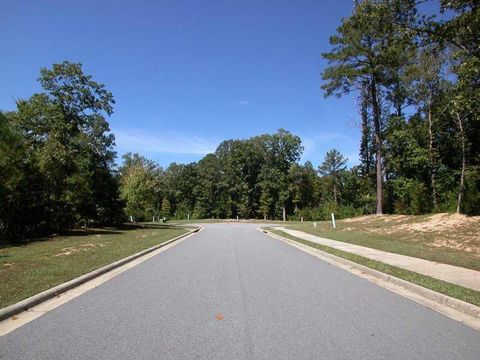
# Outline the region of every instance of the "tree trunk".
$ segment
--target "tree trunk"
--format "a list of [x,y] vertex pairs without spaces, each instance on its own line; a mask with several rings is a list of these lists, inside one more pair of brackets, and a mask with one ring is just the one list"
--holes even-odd
[[334,203],[336,206],[337,204],[337,190],[335,182],[333,186]]
[[363,155],[363,159],[361,159],[364,163],[364,167],[365,171],[364,175],[369,178],[371,174],[371,165],[370,158],[371,160],[370,145],[370,130],[368,122],[368,115],[366,109],[362,109],[362,135],[361,152]]
[[428,105],[428,120],[429,142],[429,151],[430,173],[430,177],[432,192],[432,197],[434,209],[436,209],[438,205],[437,195],[436,188],[436,166],[434,153],[433,142],[433,124],[431,107],[432,97],[430,94]]
[[464,182],[466,166],[466,143],[464,129],[463,124],[463,120],[458,111],[456,111],[457,124],[459,128],[460,132],[462,152],[462,164],[459,189],[457,200],[457,207],[456,212],[459,213],[461,212],[461,206],[464,189]]
[[284,205],[282,209],[283,220],[285,223],[286,219],[286,208]]
[[372,79],[370,86],[372,106],[373,112],[375,132],[376,158],[376,214],[379,215],[383,214],[383,187],[382,164],[382,151],[381,128],[381,116],[380,107],[378,101],[376,84],[375,79]]

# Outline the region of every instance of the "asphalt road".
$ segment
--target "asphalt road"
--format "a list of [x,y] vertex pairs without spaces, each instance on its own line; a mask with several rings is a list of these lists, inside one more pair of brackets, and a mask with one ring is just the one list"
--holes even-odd
[[63,305],[7,335],[0,338],[0,359],[214,359],[475,359],[480,359],[480,333],[433,311],[337,268],[255,230],[256,226],[247,224],[207,225],[205,230]]

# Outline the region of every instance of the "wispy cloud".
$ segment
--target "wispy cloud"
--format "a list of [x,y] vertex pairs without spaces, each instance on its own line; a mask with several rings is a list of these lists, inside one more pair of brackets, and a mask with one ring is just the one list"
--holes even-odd
[[325,148],[326,146],[330,146],[333,148],[337,147],[338,148],[342,147],[342,145],[349,141],[353,141],[353,138],[347,135],[340,133],[324,132],[326,133],[320,133],[316,135],[304,136],[301,137],[304,148],[304,156],[316,151],[319,148]]
[[315,164],[320,164],[323,160],[326,153],[330,149],[335,148],[341,152],[348,160],[348,165],[351,166],[358,164],[358,139],[350,135],[332,132],[325,132],[315,135],[301,136],[304,148],[304,152],[302,156],[302,161],[310,160]]
[[[117,148],[120,154],[128,152],[137,152],[148,157],[157,158],[158,155],[174,155],[170,157],[176,159],[182,156],[193,157],[193,159],[198,159],[207,154],[214,152],[221,140],[213,137],[200,136],[183,132],[160,132],[148,131],[136,128],[126,128],[122,129],[113,129],[116,137]],[[306,136],[301,135],[304,152],[302,156],[302,162],[309,160],[318,165],[322,162],[327,151],[333,148],[337,148],[341,152],[347,157],[349,166],[358,164],[358,141],[355,137],[340,133],[330,132],[325,132]]]
[[185,133],[170,132],[154,133],[138,129],[124,129],[115,131],[116,141],[117,147],[123,152],[135,152],[155,154],[181,154],[204,155],[215,151],[219,141],[212,139]]
[[239,100],[238,103],[239,105],[246,106],[251,106],[254,104],[251,101],[247,100]]

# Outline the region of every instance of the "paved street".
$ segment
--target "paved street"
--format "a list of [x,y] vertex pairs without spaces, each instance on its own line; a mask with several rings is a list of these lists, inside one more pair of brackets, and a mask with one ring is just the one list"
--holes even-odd
[[255,230],[256,224],[208,224],[203,231],[18,329],[0,339],[0,359],[275,359],[480,359],[480,333],[444,316],[324,262]]

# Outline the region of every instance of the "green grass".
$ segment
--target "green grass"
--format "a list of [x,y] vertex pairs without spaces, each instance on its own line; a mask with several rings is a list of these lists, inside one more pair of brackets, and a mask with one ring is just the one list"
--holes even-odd
[[282,231],[269,229],[276,234],[303,244],[323,251],[359,264],[379,271],[421,286],[446,295],[475,305],[480,307],[480,292],[443,281],[439,280],[420,274],[383,263],[360,256],[319,244],[300,239],[290,235]]
[[50,237],[19,245],[4,245],[0,247],[0,308],[7,306],[96,269],[145,249],[164,242],[187,232],[187,228],[179,228],[167,225],[147,225],[142,228],[127,227],[123,229],[89,229],[88,233],[79,231],[66,236]]
[[[337,221],[337,229],[333,229],[330,222],[317,222],[317,228],[313,227],[313,222],[298,222],[286,223],[290,229],[297,230],[321,237],[345,242],[390,252],[472,269],[480,271],[480,255],[478,251],[468,251],[463,248],[478,248],[480,244],[480,222],[469,223],[464,226],[458,226],[449,228],[441,227],[437,230],[427,231],[409,230],[408,225],[413,224],[420,224],[427,218],[424,216],[411,216],[399,221],[389,221],[387,216],[376,219],[360,220],[353,222]],[[455,244],[457,248],[450,246],[441,246],[445,243]]]

